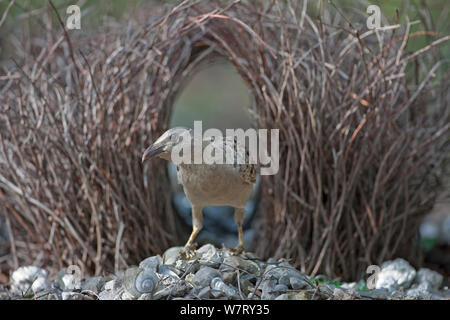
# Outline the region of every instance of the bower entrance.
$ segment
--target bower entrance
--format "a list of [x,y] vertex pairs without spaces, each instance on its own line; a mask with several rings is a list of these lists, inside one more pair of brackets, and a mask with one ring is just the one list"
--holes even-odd
[[[170,127],[180,126],[193,128],[194,121],[201,121],[203,131],[212,128],[220,129],[225,136],[225,130],[240,128],[246,130],[252,127],[251,116],[249,112],[249,106],[252,102],[248,89],[241,77],[237,73],[233,65],[218,56],[213,62],[205,63],[197,69],[181,92],[172,109]],[[235,247],[237,243],[237,230],[234,219],[234,208],[229,206],[208,206],[203,209],[204,221],[204,227],[195,240],[200,244],[211,243],[217,246]],[[184,193],[182,185],[178,183],[175,164],[169,163],[168,168],[171,185],[172,201],[175,211],[188,231],[192,228],[192,221],[191,204]],[[244,240],[247,245],[251,242],[254,232],[252,225],[255,218],[259,200],[259,178],[251,198],[246,205],[246,214],[244,222]]]

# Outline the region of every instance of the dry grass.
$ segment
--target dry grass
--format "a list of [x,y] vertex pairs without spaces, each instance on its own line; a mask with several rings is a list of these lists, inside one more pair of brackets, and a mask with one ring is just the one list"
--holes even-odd
[[167,128],[175,98],[198,65],[219,54],[231,62],[248,85],[254,99],[253,113],[256,128],[280,128],[280,171],[278,175],[263,177],[263,202],[260,208],[261,226],[254,248],[261,256],[290,257],[305,272],[312,274],[323,272],[348,278],[355,278],[369,265],[401,254],[413,259],[415,250],[411,244],[420,221],[432,206],[436,196],[438,179],[435,173],[448,149],[450,125],[449,97],[429,85],[429,80],[442,62],[438,62],[417,86],[407,86],[404,72],[409,63],[418,63],[427,52],[410,53],[402,51],[408,38],[408,27],[378,32],[359,33],[332,7],[324,6],[319,19],[309,16],[303,2],[273,1],[263,7],[254,2],[185,1],[170,10],[153,13],[147,24],[86,39],[71,40],[67,32],[54,30],[55,42],[36,42],[30,55],[1,77],[0,98],[0,211],[11,225],[12,253],[11,265],[36,263],[58,268],[77,263],[87,272],[98,273],[116,270],[185,240],[171,204],[168,177],[161,162],[152,162],[143,167],[139,160],[145,146]]

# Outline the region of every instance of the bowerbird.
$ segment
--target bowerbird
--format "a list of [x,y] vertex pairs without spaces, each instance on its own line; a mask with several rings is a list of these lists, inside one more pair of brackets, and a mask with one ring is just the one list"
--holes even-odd
[[[181,127],[176,127],[168,130],[144,151],[141,162],[156,156],[175,163],[177,167],[178,182],[182,185],[185,193],[191,204],[192,210],[192,232],[181,254],[188,258],[195,256],[195,238],[202,228],[203,224],[202,208],[206,206],[222,206],[227,205],[235,208],[234,217],[238,231],[238,244],[236,248],[230,250],[235,254],[240,254],[244,251],[243,228],[243,223],[245,212],[245,206],[253,191],[253,185],[256,181],[256,165],[249,162],[249,153],[244,142],[239,141],[235,136],[227,136],[216,139],[212,137],[196,137],[191,134],[193,130]],[[199,150],[203,156],[204,149],[214,150],[211,154],[219,153],[223,155],[224,161],[195,161],[195,152]],[[175,161],[174,156],[188,156],[189,161]]]

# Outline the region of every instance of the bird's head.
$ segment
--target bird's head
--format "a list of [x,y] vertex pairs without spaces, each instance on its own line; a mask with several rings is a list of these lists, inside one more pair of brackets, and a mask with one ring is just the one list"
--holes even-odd
[[167,160],[171,160],[171,153],[174,146],[182,142],[185,137],[189,137],[191,133],[192,129],[181,127],[175,127],[168,130],[162,135],[152,144],[144,151],[142,158],[142,162],[156,156]]

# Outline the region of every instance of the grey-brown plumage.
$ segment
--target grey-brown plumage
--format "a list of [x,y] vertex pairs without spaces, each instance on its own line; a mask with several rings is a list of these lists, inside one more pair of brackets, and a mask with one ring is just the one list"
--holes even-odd
[[[198,141],[203,150],[210,148],[223,150],[223,158],[230,150],[233,157],[232,163],[228,164],[205,163],[197,164],[178,163],[177,168],[178,182],[183,185],[184,191],[192,206],[193,230],[185,246],[186,255],[191,256],[195,247],[194,241],[202,226],[202,209],[206,206],[219,206],[226,205],[235,207],[235,221],[237,225],[239,241],[238,246],[234,249],[234,253],[240,253],[244,250],[243,233],[243,223],[246,204],[250,197],[253,190],[253,185],[256,181],[256,165],[250,164],[248,150],[233,137],[225,137],[221,139],[208,138]],[[189,135],[185,136],[187,129],[178,127],[168,130],[150,146],[146,150],[143,155],[142,162],[153,156],[157,156],[172,162],[172,151],[174,147],[180,148],[187,144],[191,144],[192,160],[195,140]]]

